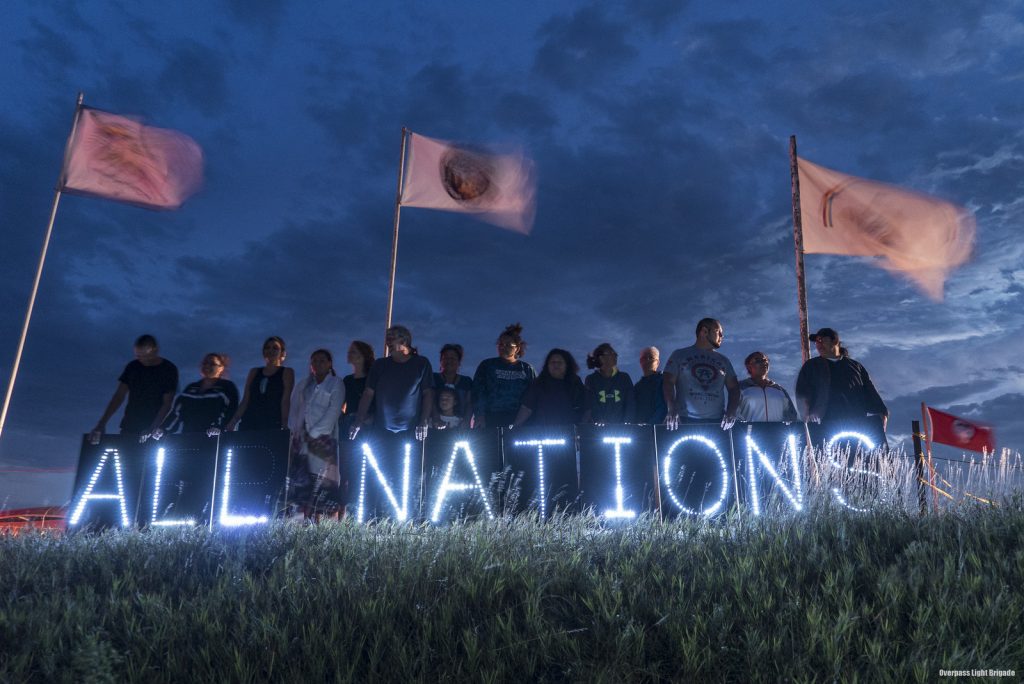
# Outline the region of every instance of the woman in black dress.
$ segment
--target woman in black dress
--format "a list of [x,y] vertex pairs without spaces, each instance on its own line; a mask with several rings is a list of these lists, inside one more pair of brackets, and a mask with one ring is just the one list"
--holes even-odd
[[272,336],[267,339],[262,347],[266,366],[251,369],[247,377],[243,399],[237,411],[225,429],[232,430],[237,428],[245,431],[282,429],[287,427],[290,408],[290,401],[295,381],[294,370],[283,365],[286,357],[286,344],[280,337]]

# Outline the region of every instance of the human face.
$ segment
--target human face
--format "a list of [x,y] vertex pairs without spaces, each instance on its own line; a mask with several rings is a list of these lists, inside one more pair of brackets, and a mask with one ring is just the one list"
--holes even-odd
[[721,346],[724,336],[724,332],[722,327],[719,323],[703,329],[707,341],[713,349],[717,349]]
[[642,350],[639,361],[642,371],[646,374],[656,372],[660,363],[660,358],[658,352],[650,348]]
[[503,335],[498,339],[497,346],[497,352],[500,357],[508,361],[515,361],[519,346],[511,336]]
[[455,399],[453,395],[449,392],[445,392],[440,395],[438,401],[439,407],[442,413],[446,414],[450,414],[454,411]]
[[565,378],[567,367],[564,357],[560,354],[553,354],[549,360],[547,366],[548,373],[552,378],[560,380]]
[[828,358],[837,358],[839,355],[839,344],[837,340],[831,337],[818,335],[814,342],[816,349],[820,356]]
[[599,355],[600,368],[603,370],[613,370],[617,365],[617,353],[614,349],[607,347]]
[[456,374],[460,367],[460,361],[458,353],[450,349],[440,355],[440,364],[442,373],[447,373]]
[[389,330],[386,334],[385,343],[391,355],[404,355],[409,353],[409,345],[411,341],[400,333]]
[[355,368],[361,369],[364,362],[364,358],[363,356],[355,345],[350,345],[347,352],[347,363],[351,365]]
[[276,340],[268,340],[264,345],[262,350],[265,360],[271,363],[280,362],[284,360],[285,353],[282,344]]
[[220,358],[213,354],[208,354],[203,359],[200,365],[200,370],[202,377],[209,379],[216,379],[220,377],[224,370],[224,366]]
[[316,353],[311,356],[310,363],[310,370],[312,374],[316,376],[318,380],[322,380],[330,371],[332,367],[331,360],[324,354],[320,353]]
[[156,358],[158,354],[158,348],[152,345],[145,345],[141,346],[135,346],[133,349],[135,358],[143,363],[150,361]]
[[762,380],[766,378],[768,374],[770,363],[768,357],[763,354],[758,354],[749,361],[746,365],[747,370],[750,377],[756,380]]

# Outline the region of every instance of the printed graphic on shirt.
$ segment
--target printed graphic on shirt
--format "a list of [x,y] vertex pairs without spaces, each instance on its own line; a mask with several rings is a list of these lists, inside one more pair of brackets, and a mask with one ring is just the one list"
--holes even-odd
[[603,404],[608,402],[609,400],[614,403],[622,402],[620,391],[616,389],[612,392],[607,392],[604,390],[598,391],[599,402]]

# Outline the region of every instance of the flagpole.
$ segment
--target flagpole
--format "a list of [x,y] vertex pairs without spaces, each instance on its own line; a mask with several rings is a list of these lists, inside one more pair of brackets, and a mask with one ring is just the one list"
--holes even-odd
[[43,269],[50,241],[64,181],[64,176],[71,147],[77,126],[84,96],[82,92],[79,92],[71,131],[66,144],[64,158],[59,178],[56,186],[50,215],[24,320],[19,341],[0,416],[0,436],[2,436],[4,426],[6,421],[15,383],[18,373]]
[[925,402],[921,401],[922,423],[924,428],[926,452],[928,461],[929,475],[929,482],[931,486],[931,494],[933,511],[937,513],[938,509],[935,493],[935,474],[932,456],[932,438],[933,428],[930,417]]
[[[401,153],[398,171],[398,180],[395,204],[392,245],[390,265],[385,333],[392,325],[393,302],[396,272],[399,228],[402,190],[403,186],[407,136],[408,130],[403,125],[402,132]],[[385,341],[383,356],[388,356],[388,349]]]
[[791,188],[795,255],[796,267],[798,309],[800,325],[800,345],[802,356],[802,360],[805,364],[810,358],[808,337],[809,333],[808,324],[804,261],[804,247],[801,214],[799,177],[796,141],[796,135],[790,135]]

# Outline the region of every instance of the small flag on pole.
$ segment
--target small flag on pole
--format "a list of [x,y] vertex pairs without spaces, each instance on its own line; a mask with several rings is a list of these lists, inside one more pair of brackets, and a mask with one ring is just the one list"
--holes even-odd
[[400,201],[401,205],[475,214],[481,220],[527,235],[532,228],[535,211],[535,183],[533,162],[520,154],[495,154],[411,133],[410,148]]
[[203,178],[203,154],[198,144],[188,136],[175,131],[147,126],[129,118],[82,106],[74,135],[70,143],[61,182],[61,191],[128,203],[151,209],[176,209],[201,186]]
[[971,451],[981,452],[985,451],[992,452],[996,449],[994,432],[992,427],[973,422],[935,409],[930,407],[926,407],[930,425],[930,437],[931,441],[952,446]]
[[932,299],[940,302],[943,298],[945,280],[954,269],[967,261],[971,254],[975,233],[975,220],[968,211],[951,203],[923,194],[837,172],[800,158],[798,162],[801,199],[801,217],[805,252],[875,257],[881,257],[880,265],[888,270],[904,274]]

